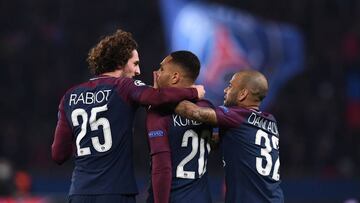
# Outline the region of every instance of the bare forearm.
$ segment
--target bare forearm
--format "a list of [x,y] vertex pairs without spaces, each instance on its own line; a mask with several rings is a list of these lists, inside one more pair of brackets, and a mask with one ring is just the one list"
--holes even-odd
[[189,119],[199,121],[205,123],[212,124],[210,125],[215,125],[217,124],[217,120],[215,111],[213,109],[209,108],[200,107],[188,101],[182,101],[182,102],[178,104],[175,110],[175,112],[181,116],[185,117]]

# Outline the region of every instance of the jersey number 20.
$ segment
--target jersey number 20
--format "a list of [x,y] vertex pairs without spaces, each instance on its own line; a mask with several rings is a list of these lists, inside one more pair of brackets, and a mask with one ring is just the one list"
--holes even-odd
[[71,115],[71,119],[74,127],[80,125],[78,118],[80,115],[82,118],[81,130],[76,139],[76,143],[77,151],[78,156],[83,156],[91,154],[90,147],[85,147],[81,148],[80,143],[82,139],[83,139],[87,132],[87,126],[89,121],[90,129],[92,131],[98,130],[98,127],[101,126],[103,127],[104,143],[101,145],[98,137],[93,137],[91,138],[94,149],[99,152],[106,152],[111,148],[112,144],[112,139],[109,120],[103,117],[96,119],[97,113],[102,112],[108,110],[107,105],[103,106],[97,107],[92,108],[90,118],[88,118],[88,114],[84,109],[80,108],[74,110]]
[[[274,167],[272,157],[270,153],[274,149],[278,150],[279,148],[279,141],[278,137],[274,136],[271,137],[271,142],[267,133],[262,130],[258,130],[256,134],[255,143],[255,144],[260,145],[261,145],[262,138],[265,142],[265,148],[261,148],[261,154],[263,157],[257,157],[256,160],[256,168],[259,174],[263,175],[264,176],[269,176],[272,169],[273,168],[272,180],[273,179],[278,181],[280,178],[279,170],[280,164],[279,156],[275,161]],[[266,162],[265,167],[263,167],[263,161],[267,161]],[[264,160],[263,156],[266,159]]]
[[191,179],[195,179],[195,171],[185,171],[184,169],[184,165],[186,164],[194,158],[197,153],[199,148],[200,148],[200,153],[198,161],[198,173],[200,177],[206,172],[205,148],[205,142],[206,144],[206,148],[209,154],[210,150],[210,144],[206,142],[204,138],[200,138],[200,143],[199,141],[199,137],[197,133],[193,130],[188,130],[184,133],[182,141],[182,147],[188,147],[188,142],[189,138],[192,138],[191,147],[192,145],[192,150],[178,165],[176,171],[176,177],[180,178]]

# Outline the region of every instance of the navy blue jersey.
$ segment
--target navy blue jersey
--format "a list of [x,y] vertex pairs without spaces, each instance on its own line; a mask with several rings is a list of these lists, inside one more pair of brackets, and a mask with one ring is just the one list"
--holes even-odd
[[[206,164],[207,166],[207,159],[211,149],[210,148],[209,139],[211,139],[212,132],[212,128],[208,125],[195,121],[184,118],[176,114],[164,114],[159,117],[153,116],[154,112],[149,111],[147,122],[149,140],[154,142],[150,144],[151,154],[157,153],[171,149],[171,161],[172,175],[170,201],[178,203],[185,202],[193,202],[206,203],[211,202],[211,195],[209,190]],[[212,105],[204,100],[197,102],[198,105],[208,107]],[[159,144],[164,139],[159,137],[160,133],[162,137],[166,136],[169,138],[164,141],[169,142],[169,148],[167,145]],[[150,197],[152,192],[150,188]],[[152,202],[151,200],[147,202]]]
[[181,100],[187,97],[196,98],[194,89],[177,90],[177,94],[172,93],[174,89],[167,89],[157,90],[145,85],[139,81],[135,81],[129,78],[99,77],[74,87],[67,91],[63,97],[59,107],[59,118],[55,134],[52,153],[53,159],[59,163],[65,161],[72,152],[72,148],[74,149],[75,159],[75,167],[72,176],[71,185],[69,195],[80,194],[137,194],[137,188],[135,182],[132,156],[133,146],[132,133],[133,119],[135,111],[140,104],[144,104],[159,105],[157,104]]
[[279,135],[277,125],[275,118],[270,114],[253,110],[237,107],[221,107],[216,108],[216,114],[220,130],[220,134],[222,141],[222,147],[226,180],[226,202],[229,203],[253,202],[260,203],[266,202],[279,203],[283,202],[283,195],[280,185]]
[[108,194],[104,195],[75,195],[69,196],[69,200],[68,203],[134,203],[136,202],[135,195],[125,195],[115,194],[117,195],[111,194]]

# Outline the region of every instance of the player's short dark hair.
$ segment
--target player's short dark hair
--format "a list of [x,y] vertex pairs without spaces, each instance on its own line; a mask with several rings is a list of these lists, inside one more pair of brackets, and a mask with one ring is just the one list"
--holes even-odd
[[117,66],[125,66],[130,58],[132,57],[132,51],[137,49],[138,46],[136,42],[132,37],[131,33],[118,29],[116,32],[110,35],[103,37],[100,42],[89,51],[87,61],[89,65],[89,68],[92,74],[98,75],[104,73],[113,71],[117,69]]
[[193,81],[195,81],[197,78],[199,74],[200,68],[200,62],[197,56],[191,52],[189,51],[183,50],[179,50],[181,51],[177,51],[173,52],[170,54],[172,58],[171,62],[180,66],[185,72],[187,77]]
[[266,78],[261,72],[254,70],[244,70],[237,73],[244,75],[241,79],[241,87],[246,87],[249,89],[252,96],[254,100],[260,102],[266,97],[268,90],[268,83]]

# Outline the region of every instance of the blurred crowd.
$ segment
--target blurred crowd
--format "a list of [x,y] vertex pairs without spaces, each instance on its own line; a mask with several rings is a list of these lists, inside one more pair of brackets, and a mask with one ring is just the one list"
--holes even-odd
[[[102,35],[108,34],[119,28],[132,32],[139,45],[142,74],[139,78],[151,84],[152,72],[167,53],[158,1],[82,1],[13,0],[0,2],[0,20],[1,24],[0,41],[0,63],[2,72],[0,76],[1,110],[0,158],[10,161],[14,169],[27,171],[32,174],[55,174],[70,173],[71,165],[59,168],[50,160],[50,148],[57,119],[57,111],[58,103],[66,89],[90,77],[85,59],[88,51]],[[360,148],[356,146],[360,141],[359,108],[349,109],[348,78],[351,74],[360,74],[360,0],[322,0],[318,1],[306,0],[244,0],[240,1],[214,0],[209,2],[223,4],[247,11],[264,19],[295,24],[304,33],[306,52],[305,70],[288,83],[280,92],[276,101],[269,109],[278,118],[280,134],[281,172],[284,178],[318,177],[331,178],[345,178],[360,177]],[[140,128],[135,133],[135,147],[137,159],[147,154],[145,137],[142,133],[143,112],[140,112],[137,124]],[[139,164],[140,170],[147,172],[147,164]],[[360,91],[358,86],[354,91]]]

